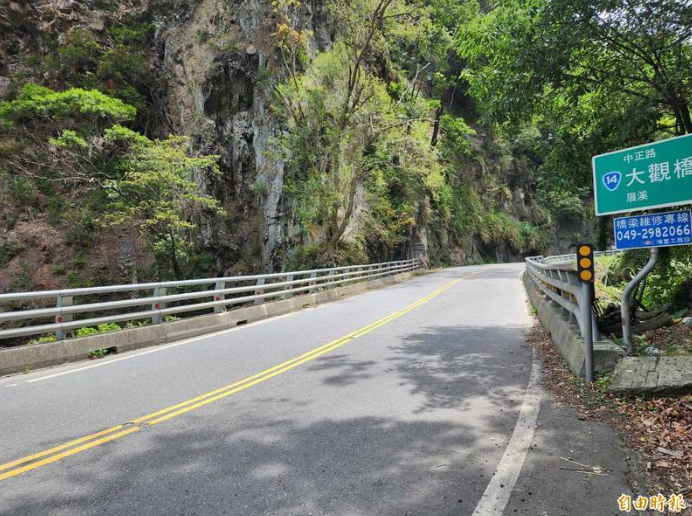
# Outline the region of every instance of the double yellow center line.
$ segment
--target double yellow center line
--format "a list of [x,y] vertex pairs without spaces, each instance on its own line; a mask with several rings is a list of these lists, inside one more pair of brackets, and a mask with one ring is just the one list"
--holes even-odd
[[246,378],[180,403],[132,420],[128,423],[116,426],[82,437],[52,448],[0,465],[0,481],[60,460],[97,446],[137,432],[143,428],[155,425],[204,406],[263,382],[332,351],[402,316],[439,295],[463,279],[461,278],[452,281],[428,295],[402,309],[349,334],[292,359]]

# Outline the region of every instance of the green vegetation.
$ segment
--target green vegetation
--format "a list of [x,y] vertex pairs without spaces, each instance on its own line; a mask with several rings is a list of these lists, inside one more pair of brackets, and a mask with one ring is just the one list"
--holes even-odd
[[[86,248],[91,244],[94,230],[99,226],[132,228],[140,234],[156,258],[161,275],[170,267],[175,277],[182,278],[192,244],[188,234],[194,229],[193,214],[203,211],[220,213],[218,201],[199,192],[198,185],[192,179],[195,171],[217,174],[216,156],[189,156],[189,141],[183,137],[171,136],[163,140],[153,140],[120,124],[133,120],[136,114],[135,108],[96,90],[71,89],[59,92],[29,83],[15,99],[0,105],[0,122],[3,126],[3,136],[17,150],[0,160],[0,165],[12,179],[11,196],[19,201],[30,197],[34,189],[46,182],[50,185],[50,196],[45,208],[53,220],[66,217],[62,200],[69,197],[74,187],[89,195],[87,204],[75,203],[70,211],[73,220],[67,241]],[[73,280],[68,273],[68,282],[72,287],[85,286],[83,274],[79,272]],[[56,212],[55,195],[61,200]],[[4,251],[0,256],[7,260],[9,251]]]
[[11,260],[21,252],[25,248],[20,243],[15,242],[8,241],[8,242],[0,246],[0,267],[4,267],[8,265]]
[[[305,244],[291,253],[291,262],[305,266],[350,261],[353,247],[365,248],[370,256],[381,260],[397,254],[409,241],[417,225],[428,224],[438,233],[450,233],[455,244],[470,249],[478,243],[489,253],[501,246],[512,253],[538,252],[551,241],[554,225],[548,212],[538,207],[524,221],[506,211],[512,195],[506,185],[506,174],[517,160],[530,167],[533,157],[504,139],[483,143],[481,135],[460,116],[444,112],[459,109],[452,96],[460,80],[452,50],[458,23],[469,21],[479,12],[475,2],[331,1],[330,12],[341,28],[337,42],[330,50],[311,58],[306,45],[311,35],[296,24],[300,1],[275,2],[276,31],[273,35],[288,78],[275,88],[275,112],[285,125],[286,133],[277,141],[276,158],[286,163],[289,173],[287,190],[294,200]],[[359,196],[364,196],[369,207],[354,226]],[[488,156],[491,145],[499,149],[493,156]],[[427,84],[429,93],[425,95],[422,84]]]
[[[160,54],[168,27],[154,27],[150,13],[120,9],[119,2],[98,1],[107,21],[100,27],[76,19],[61,28],[60,41],[52,30],[37,37],[32,55],[16,55],[19,65],[0,108],[0,194],[17,221],[47,223],[63,240],[62,264],[48,263],[61,285],[86,286],[109,280],[104,263],[94,263],[94,248],[112,257],[109,247],[129,250],[118,264],[124,278],[179,278],[265,267],[296,268],[386,260],[405,256],[417,242],[427,241],[433,263],[503,261],[565,248],[593,226],[590,163],[591,155],[692,130],[689,111],[692,89],[692,7],[673,0],[579,0],[570,3],[545,0],[502,0],[493,4],[474,0],[330,0],[324,3],[324,20],[307,16],[312,8],[299,0],[267,1],[269,30],[258,62],[234,25],[224,34],[194,25],[185,35],[188,46],[172,57],[186,67],[190,55],[215,61],[195,64],[200,73],[209,65],[209,76],[179,79],[202,94],[192,103],[180,98]],[[670,251],[646,290],[644,303],[689,306],[690,256],[683,251]],[[1,241],[0,266],[13,267],[14,288],[30,287],[32,276],[24,263],[25,244]],[[602,290],[603,301],[616,299],[618,289],[644,257],[632,252],[612,264]],[[238,89],[216,72],[223,63],[233,63],[233,79],[247,83]],[[246,138],[235,130],[241,117],[263,115],[250,121],[255,135]],[[599,247],[608,246],[609,219],[596,222]],[[257,138],[257,123],[269,122],[271,139]],[[333,41],[324,46],[319,32],[327,26]],[[195,40],[206,52],[193,52]]]
[[[692,305],[692,255],[687,247],[663,248],[659,264],[649,276],[641,300],[643,305],[649,309],[666,305],[670,305],[670,312],[674,313],[683,310],[683,315]],[[648,252],[644,250],[637,250],[613,256],[601,257],[597,259],[597,291],[600,299],[603,303],[614,302],[619,303],[622,291],[629,280],[641,269],[648,259]]]
[[57,338],[55,334],[49,334],[30,340],[28,344],[38,344],[54,342],[58,339]]
[[105,348],[101,348],[103,349],[99,349],[91,350],[89,353],[89,358],[93,359],[97,359],[102,358],[109,354],[109,349]]
[[692,52],[689,46],[690,28],[690,5],[671,0],[643,0],[552,2],[548,0],[509,0],[500,3],[491,13],[476,20],[460,33],[457,48],[470,65],[463,75],[468,79],[472,93],[480,102],[484,119],[511,129],[527,124],[545,125],[554,132],[547,158],[555,175],[584,183],[589,175],[588,161],[593,154],[671,134],[683,134],[692,130],[688,108],[692,85],[689,74]]
[[121,329],[119,325],[115,323],[105,323],[99,325],[96,327],[86,327],[78,328],[75,332],[75,337],[84,337],[91,336],[103,333],[120,330]]
[[[540,180],[538,193],[556,225],[590,218],[591,175],[590,159],[593,155],[633,145],[692,132],[689,108],[692,97],[691,67],[692,63],[692,5],[672,0],[579,0],[572,2],[556,2],[548,0],[508,0],[499,2],[493,10],[476,18],[458,33],[456,47],[468,66],[462,74],[478,104],[482,120],[508,136],[529,131],[548,136],[537,149],[543,161],[536,171]],[[672,304],[675,309],[690,308],[692,260],[688,247],[665,251],[661,263],[650,277],[642,301],[648,307]],[[598,291],[603,301],[617,301],[622,287],[645,262],[647,253],[637,251],[607,260]],[[608,217],[598,221],[597,243],[603,249],[611,238]]]

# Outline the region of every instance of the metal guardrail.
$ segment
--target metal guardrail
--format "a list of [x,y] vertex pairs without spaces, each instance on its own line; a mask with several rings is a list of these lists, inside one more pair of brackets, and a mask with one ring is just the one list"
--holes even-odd
[[[557,305],[561,307],[569,317],[571,322],[575,323],[579,328],[580,333],[583,339],[586,326],[583,321],[584,305],[584,295],[576,271],[576,261],[575,254],[545,258],[541,256],[525,258],[527,274],[536,286],[540,290]],[[590,308],[592,337],[595,342],[600,338],[594,312]],[[605,253],[612,254],[612,252],[606,251]]]
[[[18,293],[0,294],[0,340],[38,334],[55,333],[58,340],[62,340],[75,329],[109,323],[127,322],[148,319],[155,324],[162,322],[166,316],[183,313],[211,310],[216,313],[222,313],[228,306],[252,302],[258,305],[271,298],[289,298],[296,293],[311,293],[317,290],[359,281],[388,276],[421,268],[421,260],[413,259],[373,264],[277,273],[270,274],[149,283]],[[56,299],[54,307],[23,310],[2,311],[4,304],[20,301],[47,299]],[[130,293],[130,298],[111,301],[89,301],[81,304],[74,302],[81,296]],[[51,319],[51,323],[8,328],[6,322],[22,322]],[[166,292],[175,289],[194,289],[199,287],[203,289],[171,294]],[[140,308],[144,306],[148,309],[122,312],[125,308]],[[86,318],[74,320],[75,315],[86,314]],[[144,297],[135,297],[142,292],[151,292]]]
[[[570,254],[556,255],[545,257],[540,256],[536,257],[532,257],[528,259],[541,259],[543,264],[550,264],[570,262],[576,262],[575,253]],[[593,255],[596,257],[617,255],[625,252],[621,250],[611,249],[604,251],[595,251]]]

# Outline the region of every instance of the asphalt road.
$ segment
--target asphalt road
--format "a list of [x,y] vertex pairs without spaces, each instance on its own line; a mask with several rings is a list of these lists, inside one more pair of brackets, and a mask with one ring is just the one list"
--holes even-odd
[[[0,379],[0,515],[226,515],[425,516],[505,514],[550,515],[617,515],[615,499],[626,490],[630,462],[611,430],[583,421],[559,406],[535,384],[538,367],[524,341],[532,323],[519,279],[522,264],[446,269],[390,287],[233,330],[147,350]],[[606,477],[586,478],[559,469],[561,455],[595,461],[613,472]]]

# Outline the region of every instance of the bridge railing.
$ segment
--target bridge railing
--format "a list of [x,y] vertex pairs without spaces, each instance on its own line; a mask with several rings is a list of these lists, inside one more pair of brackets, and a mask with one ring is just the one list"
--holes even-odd
[[[585,325],[583,319],[583,305],[584,301],[581,286],[577,274],[577,268],[575,254],[546,257],[539,256],[526,258],[526,271],[529,278],[538,289],[556,305],[560,307],[569,318],[571,322],[578,326],[580,334],[584,339]],[[594,341],[598,340],[599,335],[594,312],[590,310],[592,321],[592,333]]]
[[[76,329],[104,324],[148,320],[155,325],[177,314],[222,313],[228,306],[251,303],[260,304],[267,300],[281,298],[290,298],[293,294],[310,293],[340,285],[379,278],[415,270],[421,267],[420,259],[413,259],[381,263],[256,275],[120,285],[72,289],[0,294],[0,339],[5,339],[40,334],[55,333],[57,340],[62,340]],[[50,307],[30,309],[15,309],[12,305],[46,299],[55,300]],[[101,300],[108,295],[115,295],[120,299],[108,301]]]

